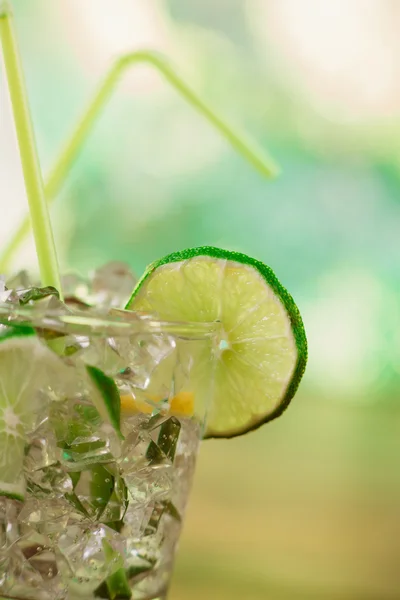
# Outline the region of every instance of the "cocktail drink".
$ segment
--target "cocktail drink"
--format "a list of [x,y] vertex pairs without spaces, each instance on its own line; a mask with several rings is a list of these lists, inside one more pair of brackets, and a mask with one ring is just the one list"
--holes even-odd
[[[1,295],[8,300],[0,306],[0,439],[2,480],[0,484],[0,597],[45,600],[72,598],[164,598],[170,577],[174,552],[177,543],[211,393],[214,346],[218,324],[163,323],[149,316],[89,307],[75,297],[63,304],[52,294],[47,296],[38,290],[10,290]],[[210,376],[199,385],[198,366],[203,363]]]
[[[193,248],[174,253],[150,265],[138,283],[121,265],[104,267],[90,282],[60,277],[47,204],[54,197],[123,69],[142,61],[158,69],[175,88],[218,129],[245,158],[267,176],[275,172],[273,161],[223,120],[191,90],[163,58],[150,52],[137,52],[121,57],[110,71],[66,145],[44,188],[41,175],[8,1],[0,0],[0,37],[42,282],[33,287],[24,275],[14,279],[0,278],[0,597],[17,600],[165,600],[200,441],[204,437],[231,437],[243,434],[280,415],[293,397],[303,374],[307,357],[307,344],[301,317],[293,299],[268,266],[243,254],[210,247]],[[0,255],[0,271],[6,272],[14,251],[30,228],[26,220]]]
[[0,307],[0,549],[0,593],[3,597],[32,600],[113,598],[150,600],[165,598],[200,439],[206,436],[229,437],[243,433],[280,414],[292,397],[305,366],[305,340],[301,321],[292,300],[267,267],[246,256],[213,248],[199,248],[171,255],[149,268],[123,310],[112,307],[115,290],[98,295],[109,302],[94,305],[74,294],[61,303],[54,288],[5,289]]

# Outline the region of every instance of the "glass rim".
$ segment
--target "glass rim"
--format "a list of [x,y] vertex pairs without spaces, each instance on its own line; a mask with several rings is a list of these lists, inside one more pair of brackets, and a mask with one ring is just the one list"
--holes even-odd
[[111,308],[108,312],[97,309],[97,311],[75,309],[62,313],[58,310],[35,310],[35,306],[21,306],[9,305],[2,303],[0,307],[0,325],[18,327],[31,327],[73,335],[92,335],[127,336],[139,334],[162,333],[184,338],[205,338],[215,336],[221,329],[220,321],[208,322],[178,321],[159,319],[155,314]]

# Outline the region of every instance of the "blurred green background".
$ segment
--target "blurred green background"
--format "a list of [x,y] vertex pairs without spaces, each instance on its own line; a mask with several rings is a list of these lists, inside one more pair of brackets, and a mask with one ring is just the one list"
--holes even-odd
[[[124,79],[80,156],[52,210],[62,268],[87,271],[111,259],[127,261],[138,274],[148,262],[171,251],[190,246],[210,244],[244,251],[269,264],[294,296],[303,315],[309,339],[310,359],[304,382],[289,411],[282,418],[248,436],[228,441],[207,441],[203,445],[170,595],[171,600],[265,600],[387,600],[400,598],[400,313],[399,309],[400,153],[400,4],[388,0],[115,0],[14,0],[14,8],[42,165],[47,172],[64,140],[104,72],[118,53],[144,47],[165,51],[195,88],[229,119],[239,123],[275,155],[284,172],[274,183],[263,179],[155,73],[142,66]],[[5,123],[0,146],[0,235],[4,243],[26,208],[10,126]],[[31,243],[16,257],[15,269],[22,265],[36,269]]]

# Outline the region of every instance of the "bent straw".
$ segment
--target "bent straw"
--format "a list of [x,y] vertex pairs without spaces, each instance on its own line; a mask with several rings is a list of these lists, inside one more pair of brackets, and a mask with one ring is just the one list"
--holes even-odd
[[[170,84],[200,113],[217,129],[238,152],[263,175],[269,178],[275,177],[279,173],[279,169],[272,157],[253,140],[248,139],[246,135],[229,124],[192,90],[169,63],[161,54],[150,51],[137,51],[122,56],[113,65],[99,87],[75,128],[51,171],[45,186],[45,194],[48,201],[53,200],[60,189],[78,154],[93,128],[102,110],[113,92],[120,77],[130,68],[141,63],[145,63],[159,71]],[[3,251],[0,257],[0,271],[5,271],[8,267],[15,252],[29,233],[30,227],[29,218],[25,218],[18,228],[15,234]]]

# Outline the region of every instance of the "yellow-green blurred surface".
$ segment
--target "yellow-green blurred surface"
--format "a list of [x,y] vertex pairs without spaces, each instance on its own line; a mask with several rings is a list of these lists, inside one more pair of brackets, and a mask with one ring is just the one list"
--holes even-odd
[[[298,395],[282,418],[247,436],[229,441],[207,441],[203,445],[170,595],[171,600],[264,600],[386,600],[400,598],[400,310],[400,185],[399,174],[400,114],[400,5],[390,0],[68,0],[13,0],[41,161],[47,174],[61,145],[108,66],[119,53],[144,47],[167,53],[182,73],[218,111],[245,128],[280,161],[284,174],[270,183],[252,169],[154,73],[143,67],[125,78],[79,158],[52,210],[62,269],[90,270],[109,260],[125,260],[140,274],[147,263],[171,251],[207,243],[247,252],[270,265],[292,293],[304,317],[310,348],[309,367]],[[3,84],[0,89],[0,240],[4,243],[25,211],[25,199]],[[31,242],[16,257],[14,268],[37,268]]]

